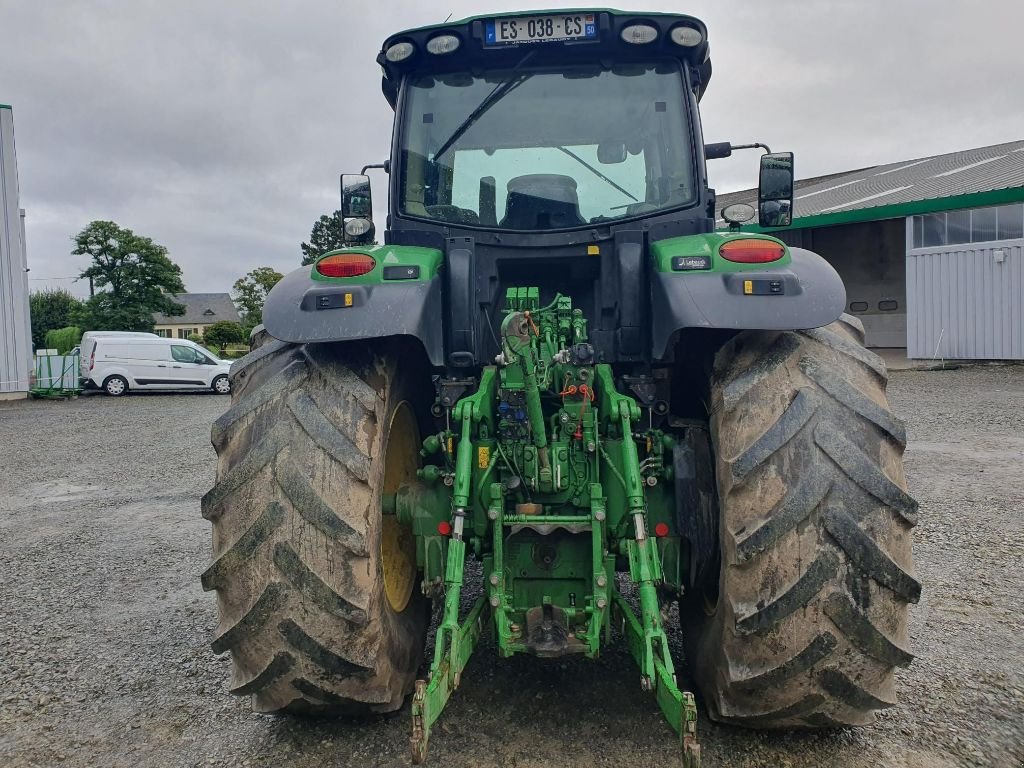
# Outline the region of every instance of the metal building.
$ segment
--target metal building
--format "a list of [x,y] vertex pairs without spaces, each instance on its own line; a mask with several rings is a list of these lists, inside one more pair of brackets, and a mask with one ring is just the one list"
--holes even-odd
[[[863,321],[869,347],[905,348],[908,358],[1024,360],[1024,140],[802,180],[796,186],[794,224],[785,230],[770,230],[789,244],[812,249],[830,260],[847,286],[847,310]],[[718,196],[718,210],[734,202],[753,202],[756,189]]]
[[0,104],[0,400],[27,396],[33,360],[32,355],[24,221],[24,211],[20,209],[12,108],[8,105]]

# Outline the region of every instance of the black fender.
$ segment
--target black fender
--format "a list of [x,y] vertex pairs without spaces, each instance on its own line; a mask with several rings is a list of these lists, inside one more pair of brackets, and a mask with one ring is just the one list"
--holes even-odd
[[276,284],[266,298],[263,313],[263,321],[267,332],[279,340],[296,343],[314,343],[408,336],[420,341],[428,359],[433,366],[444,366],[443,337],[443,308],[440,278],[436,276],[428,280],[416,280],[354,284],[319,281],[311,278],[309,266],[292,271]]
[[[724,329],[800,330],[824,326],[838,319],[846,304],[845,286],[835,269],[818,254],[799,248],[790,248],[791,261],[782,267],[726,272],[653,272],[651,285],[652,327],[652,354],[655,359],[664,359],[677,332],[689,328]],[[749,295],[744,292],[744,281],[753,281],[759,291],[765,286],[776,282],[779,292]]]

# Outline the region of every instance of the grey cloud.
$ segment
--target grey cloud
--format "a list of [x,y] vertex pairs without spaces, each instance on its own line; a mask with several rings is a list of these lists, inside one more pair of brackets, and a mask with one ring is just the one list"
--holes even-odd
[[[138,1],[0,0],[0,102],[14,105],[23,207],[28,208],[28,241],[33,278],[73,275],[84,265],[69,255],[71,236],[93,218],[112,219],[168,246],[191,291],[228,290],[235,277],[260,264],[286,269],[299,265],[299,245],[318,216],[337,207],[337,174],[387,157],[393,116],[380,94],[376,52],[385,36],[404,28],[509,9],[510,2],[451,0],[445,5],[399,0],[376,2]],[[716,73],[702,105],[706,140],[760,140],[797,153],[798,175],[809,176],[1020,138],[1024,104],[1018,93],[1022,66],[1016,52],[1024,8],[1015,3],[905,2],[718,2],[702,0],[685,8],[708,23]],[[755,185],[757,157],[749,153],[713,163],[713,182],[721,192]],[[678,12],[680,3],[661,0],[620,6]],[[387,195],[381,174],[373,179],[378,203]],[[520,8],[545,8],[531,1]]]

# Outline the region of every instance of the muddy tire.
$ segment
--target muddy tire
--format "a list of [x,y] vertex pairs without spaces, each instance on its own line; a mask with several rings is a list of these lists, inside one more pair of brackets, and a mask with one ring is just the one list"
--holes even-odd
[[213,564],[201,575],[204,589],[217,591],[219,623],[212,646],[216,653],[231,652],[232,663],[231,693],[252,696],[254,709],[261,712],[336,710],[353,714],[394,711],[411,690],[423,654],[429,609],[419,590],[413,561],[412,587],[402,610],[395,610],[385,593],[381,552],[381,493],[392,418],[410,390],[408,377],[393,354],[374,354],[363,346],[290,345],[263,335],[248,355],[232,365],[232,406],[212,427],[212,442],[218,454],[217,483],[202,499],[202,515],[213,523]]
[[907,494],[902,462],[906,438],[902,424],[890,413],[885,395],[886,371],[882,360],[864,348],[860,321],[846,314],[828,327],[802,332],[744,332],[731,339],[716,356],[711,385],[711,437],[716,457],[721,553],[717,585],[713,578],[685,607],[689,663],[713,719],[756,728],[832,727],[871,723],[876,710],[894,705],[894,667],[908,665],[908,605],[921,595],[911,561],[911,529],[917,518],[917,503]]

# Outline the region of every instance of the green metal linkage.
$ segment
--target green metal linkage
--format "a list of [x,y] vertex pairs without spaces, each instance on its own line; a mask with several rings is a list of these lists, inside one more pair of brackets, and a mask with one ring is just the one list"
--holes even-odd
[[[663,662],[661,658],[650,659],[655,674],[651,681],[656,699],[671,727],[679,734],[684,768],[700,768],[700,747],[697,741],[696,730],[697,711],[693,693],[679,691],[674,673]],[[649,658],[644,629],[629,605],[621,595],[615,594],[613,598],[617,609],[623,620],[624,637],[628,648],[639,666],[643,669]]]
[[696,709],[692,694],[679,692],[667,639],[661,620],[660,604],[655,584],[662,581],[661,563],[654,540],[648,535],[643,480],[640,470],[636,442],[632,438],[632,421],[640,415],[634,400],[620,396],[609,398],[609,405],[620,418],[623,477],[626,485],[627,503],[632,517],[634,538],[623,541],[629,560],[631,578],[638,590],[641,613],[639,621],[619,594],[615,596],[616,603],[623,616],[628,645],[641,671],[641,688],[655,692],[659,704],[670,723],[681,735],[684,768],[696,768],[700,762],[699,746],[696,741]]
[[462,672],[481,634],[483,625],[482,614],[486,604],[483,596],[478,600],[464,623],[458,621],[465,560],[465,543],[463,536],[467,508],[469,504],[473,453],[472,428],[475,402],[468,398],[458,412],[462,420],[462,430],[457,451],[452,514],[452,536],[449,542],[445,575],[445,601],[443,617],[435,638],[434,659],[431,665],[429,681],[417,680],[413,702],[413,724],[410,742],[413,762],[419,764],[426,759],[431,727],[441,713],[451,694],[460,685]]
[[426,760],[431,729],[443,710],[453,692],[458,685],[460,677],[481,635],[486,619],[486,602],[482,595],[475,603],[466,620],[451,636],[453,642],[449,652],[445,654],[441,665],[435,670],[433,666],[429,683],[420,679],[416,682],[412,705],[412,735],[409,741],[414,764],[421,764]]
[[532,524],[555,525],[590,525],[592,521],[592,516],[562,515],[546,515],[540,516],[530,515],[511,514],[502,516],[505,526],[514,525],[528,525]]
[[[540,489],[550,490],[552,474],[541,394],[537,376],[538,361],[530,336],[539,336],[539,332],[528,310],[524,313],[515,312],[508,314],[502,324],[501,331],[505,348],[509,355],[509,363],[518,367],[522,377],[532,442],[537,450],[540,463]],[[525,325],[525,329],[519,328],[520,324]]]
[[589,657],[596,657],[599,653],[603,631],[606,636],[610,635],[610,609],[609,598],[614,582],[614,557],[606,557],[606,512],[602,489],[599,483],[595,483],[591,485],[592,548],[593,610],[586,637]]
[[[634,430],[642,415],[635,398],[619,393],[610,365],[581,363],[594,357],[586,348],[586,320],[565,296],[541,308],[536,288],[509,288],[497,365],[481,369],[479,388],[456,403],[444,430],[424,440],[423,455],[437,458],[417,474],[427,489],[401,490],[383,503],[408,523],[423,546],[418,555],[425,582],[444,603],[428,680],[417,681],[413,703],[412,756],[417,764],[426,758],[431,728],[444,709],[488,621],[493,621],[496,650],[502,658],[525,652],[546,658],[578,653],[594,659],[611,639],[611,611],[621,613],[627,644],[641,671],[641,688],[653,692],[670,723],[680,733],[685,768],[697,768],[701,754],[696,741],[696,708],[691,694],[679,690],[661,616],[659,589],[665,588],[662,555],[677,586],[681,569],[677,537],[663,544],[653,536],[653,524],[674,525],[674,507],[665,467],[665,451],[673,445],[659,429]],[[469,554],[483,562],[484,592],[463,623],[459,621],[465,559]],[[615,574],[624,557],[640,602],[637,615],[615,590]]]
[[501,656],[511,656],[510,648],[519,638],[519,632],[513,632],[507,609],[506,578],[504,564],[504,539],[505,535],[504,496],[505,491],[501,483],[492,483],[490,487],[490,502],[488,508],[488,517],[492,519],[492,554],[484,560],[484,574],[487,579],[490,604],[494,612],[497,647]]
[[453,511],[455,515],[463,515],[470,504],[470,498],[472,475],[472,467],[474,455],[471,432],[474,409],[470,407],[465,407],[462,412],[462,431],[456,452],[455,472],[452,498],[453,504]]

